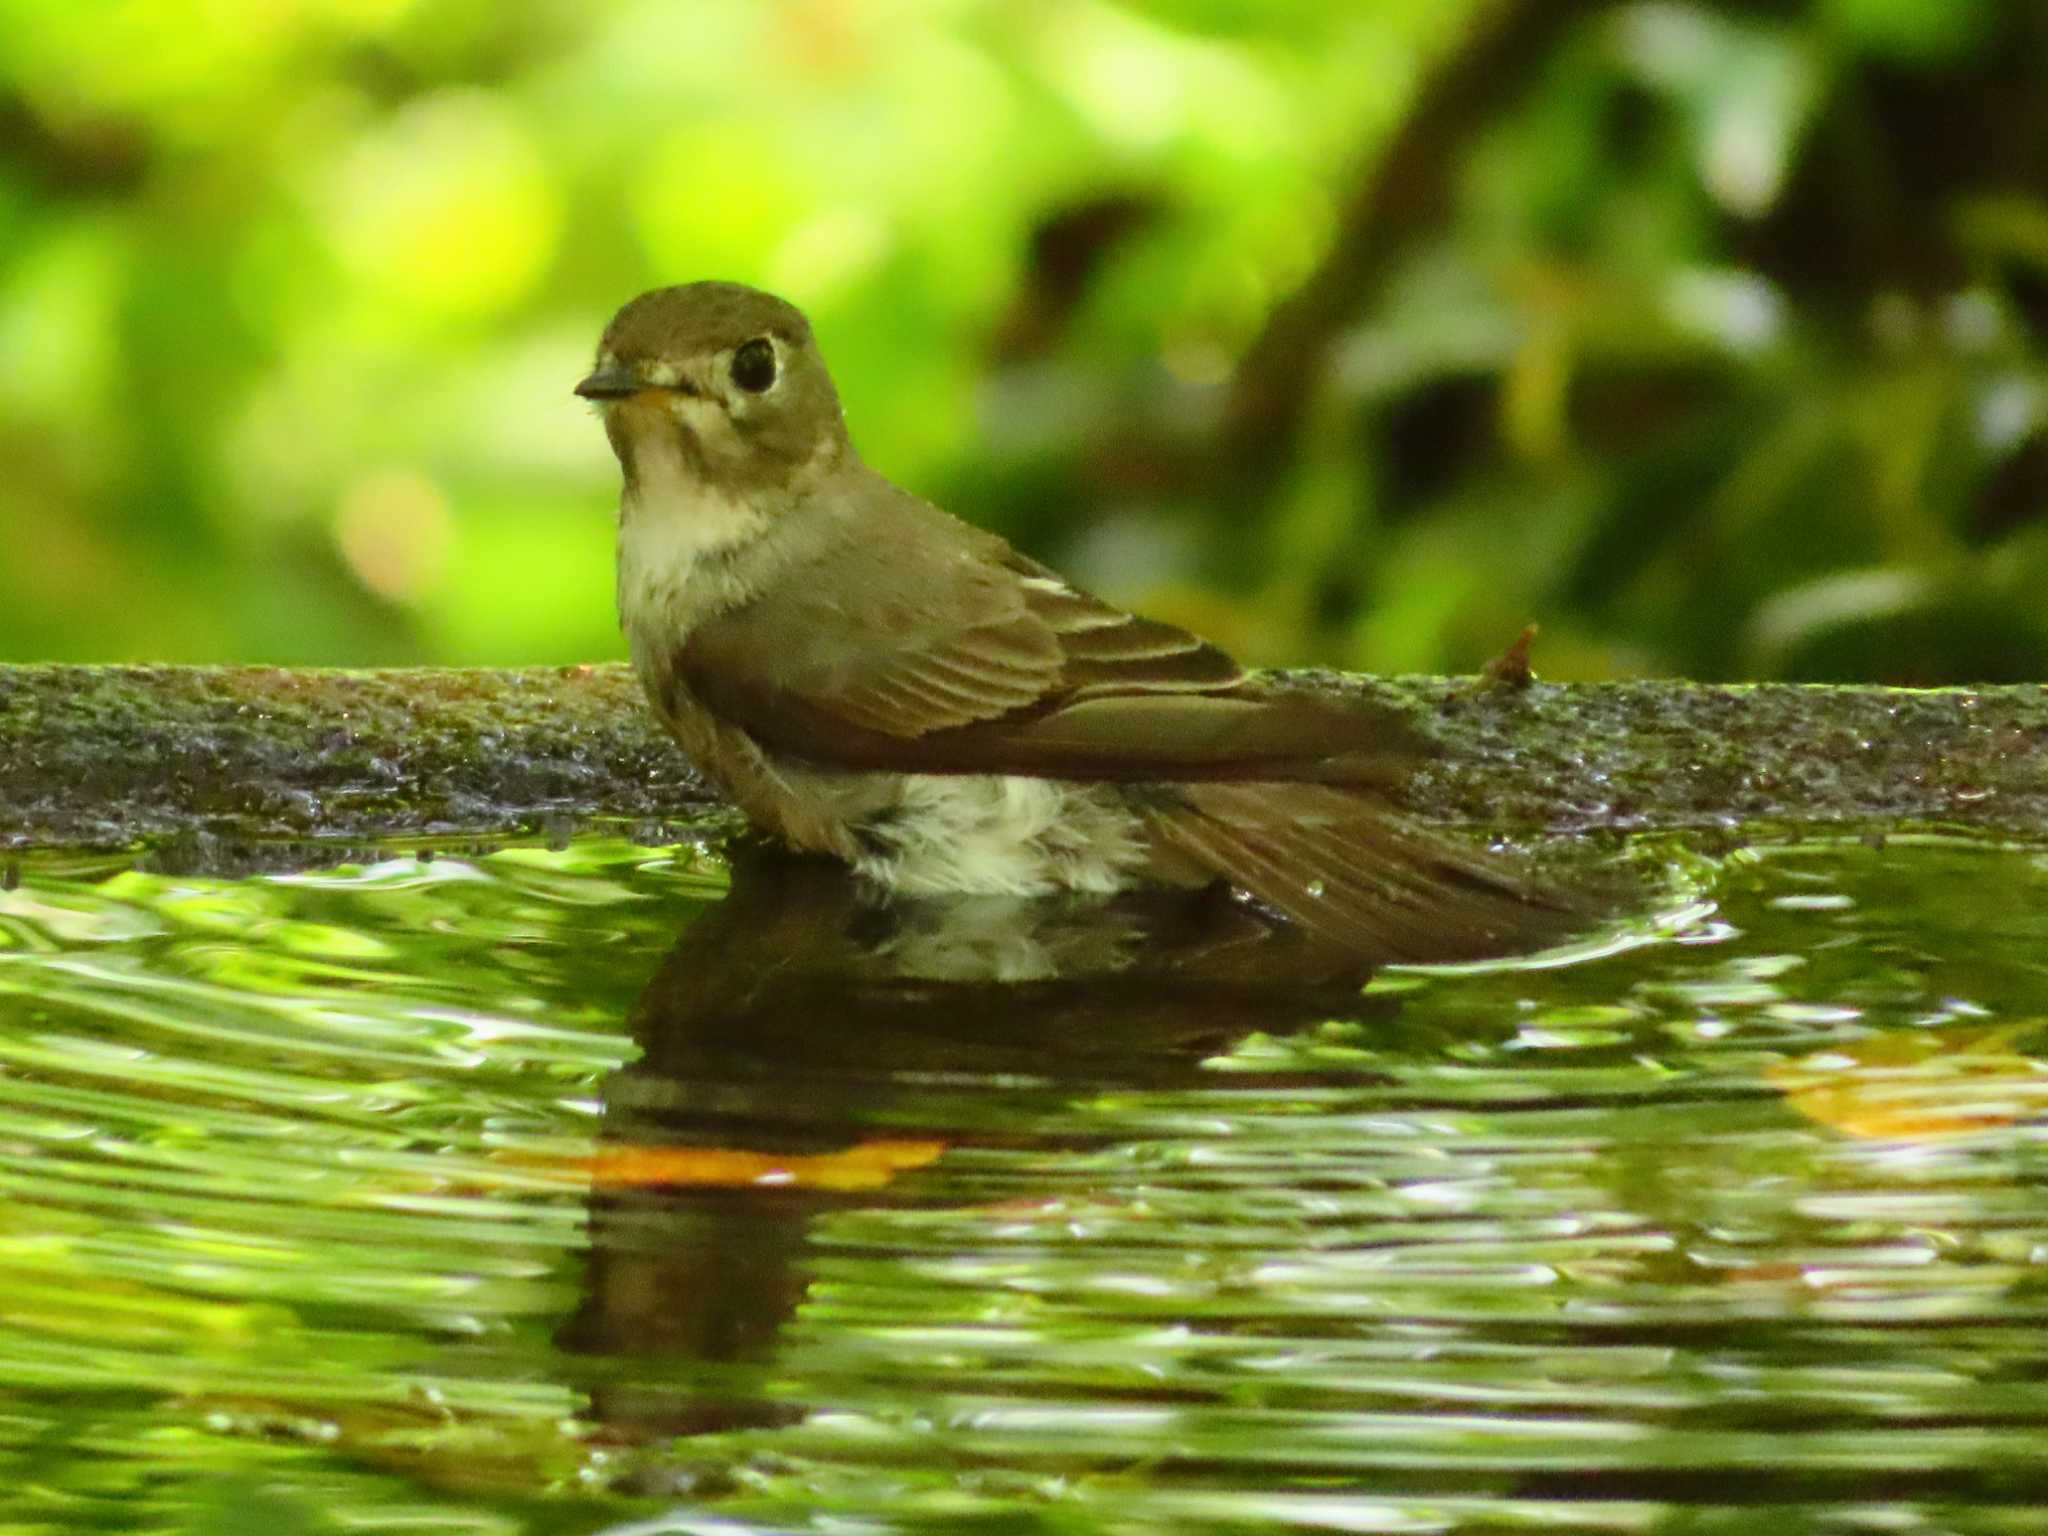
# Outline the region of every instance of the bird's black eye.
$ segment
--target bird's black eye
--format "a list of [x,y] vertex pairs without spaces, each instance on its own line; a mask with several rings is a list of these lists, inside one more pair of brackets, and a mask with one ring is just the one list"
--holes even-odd
[[762,393],[775,382],[777,370],[775,350],[767,337],[758,337],[744,343],[734,352],[730,365],[730,376],[735,385],[750,393]]

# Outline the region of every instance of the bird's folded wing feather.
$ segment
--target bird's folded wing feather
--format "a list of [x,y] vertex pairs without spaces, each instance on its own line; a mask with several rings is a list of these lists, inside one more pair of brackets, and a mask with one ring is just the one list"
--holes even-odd
[[954,524],[945,540],[877,540],[829,551],[835,582],[782,582],[777,599],[736,610],[693,631],[674,659],[674,672],[703,705],[772,749],[822,763],[894,771],[1012,773],[1148,784],[1132,801],[1160,846],[1243,887],[1355,953],[1385,959],[1446,959],[1535,947],[1583,923],[1594,904],[1515,866],[1411,826],[1377,790],[1407,773],[1432,746],[1393,711],[1259,685],[1218,649],[1174,627],[1132,617],[1081,592],[992,539]]
[[1080,591],[988,535],[972,545],[869,551],[857,584],[845,581],[847,552],[837,552],[835,583],[785,582],[772,601],[757,601],[698,626],[673,658],[675,673],[703,705],[773,749],[824,763],[912,772],[999,772],[1096,779],[1159,780],[1253,776],[1371,782],[1388,779],[1430,748],[1392,712],[1248,685],[1242,669],[1221,650],[1175,627],[1128,614]]

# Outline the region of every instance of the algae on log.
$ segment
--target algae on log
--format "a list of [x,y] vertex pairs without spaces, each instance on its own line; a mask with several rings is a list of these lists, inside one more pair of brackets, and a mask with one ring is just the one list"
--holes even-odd
[[[159,864],[185,868],[247,868],[308,859],[394,838],[439,841],[569,832],[606,822],[650,842],[703,823],[720,804],[654,722],[628,669],[613,664],[558,668],[354,672],[257,668],[0,666],[0,849],[151,850]],[[1694,830],[1757,821],[1829,823],[1945,822],[2038,836],[2048,828],[2048,687],[2029,685],[1923,691],[1777,685],[1733,687],[1657,682],[1493,688],[1438,677],[1383,680],[1293,673],[1300,684],[1401,703],[1444,747],[1401,794],[1411,812],[1431,822],[1519,832]]]
[[719,803],[649,719],[637,683],[624,667],[369,671],[133,666],[0,666],[0,849],[148,850],[156,867],[225,873],[306,862],[391,839],[564,835],[597,818],[628,818],[652,840],[666,817],[700,819]]

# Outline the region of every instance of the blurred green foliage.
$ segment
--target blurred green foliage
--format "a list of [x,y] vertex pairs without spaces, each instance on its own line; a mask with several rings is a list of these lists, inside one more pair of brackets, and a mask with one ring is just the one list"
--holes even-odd
[[509,663],[616,656],[609,573],[614,472],[595,423],[569,393],[610,310],[644,286],[715,275],[772,286],[811,310],[866,456],[898,480],[1004,532],[1113,597],[1199,627],[1255,661],[1468,670],[1536,619],[1544,673],[1990,680],[2048,673],[2048,10],[2033,0],[1781,0],[1777,3],[1230,0],[536,0],[112,0],[92,8],[0,1],[0,658]]

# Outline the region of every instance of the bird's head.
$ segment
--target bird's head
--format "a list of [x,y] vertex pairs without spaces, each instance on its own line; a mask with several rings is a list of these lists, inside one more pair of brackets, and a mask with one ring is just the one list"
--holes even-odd
[[807,468],[823,467],[846,450],[847,438],[837,394],[802,311],[771,294],[730,282],[701,282],[650,290],[618,311],[601,339],[593,371],[576,385],[576,393],[597,404],[629,483],[651,459],[677,456],[708,483],[731,492],[774,488]]

